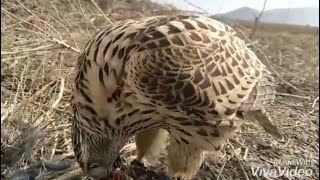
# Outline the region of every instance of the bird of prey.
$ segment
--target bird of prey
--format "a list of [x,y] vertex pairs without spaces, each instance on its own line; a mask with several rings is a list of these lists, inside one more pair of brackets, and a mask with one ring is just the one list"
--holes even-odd
[[211,18],[198,16],[174,15],[176,16],[158,16],[143,18],[136,20],[125,20],[110,24],[95,34],[85,47],[77,62],[72,102],[74,117],[72,125],[72,141],[76,158],[83,171],[96,179],[108,179],[113,169],[113,165],[121,149],[129,138],[135,137],[138,152],[137,160],[144,158],[151,160],[159,154],[168,140],[167,155],[167,165],[166,176],[172,178],[191,179],[198,171],[204,159],[204,153],[217,150],[230,138],[236,134],[237,126],[233,122],[237,117],[241,117],[245,114],[255,118],[264,128],[268,132],[276,137],[281,137],[281,135],[265,110],[263,105],[274,102],[276,82],[266,67],[236,34],[233,28]]

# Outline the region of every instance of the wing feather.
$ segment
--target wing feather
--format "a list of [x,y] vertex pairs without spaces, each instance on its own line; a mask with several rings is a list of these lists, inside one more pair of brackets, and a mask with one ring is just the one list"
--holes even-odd
[[260,77],[264,66],[252,51],[246,47],[244,42],[237,37],[231,27],[224,25],[217,21],[204,18],[187,18],[189,19],[175,20],[170,21],[140,34],[135,40],[142,50],[134,52],[127,63],[127,82],[134,91],[142,97],[149,99],[153,102],[160,105],[181,107],[184,108],[214,110],[222,116],[234,117],[235,112],[248,97]]

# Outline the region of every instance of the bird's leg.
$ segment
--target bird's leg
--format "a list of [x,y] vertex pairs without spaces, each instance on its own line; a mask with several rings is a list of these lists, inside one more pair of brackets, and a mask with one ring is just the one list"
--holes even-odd
[[166,146],[168,137],[168,133],[166,130],[158,128],[159,129],[152,129],[146,130],[140,133],[135,136],[135,140],[136,146],[138,153],[136,160],[141,162],[142,158],[146,158],[150,163],[155,163],[160,154],[163,152]]
[[204,151],[198,147],[193,145],[194,144],[187,144],[184,142],[180,142],[179,138],[171,137],[170,142],[170,144],[168,148],[168,153],[167,157],[168,165],[166,175],[171,178],[175,177],[179,177],[183,180],[189,180],[194,176],[201,166],[203,162],[204,158]]

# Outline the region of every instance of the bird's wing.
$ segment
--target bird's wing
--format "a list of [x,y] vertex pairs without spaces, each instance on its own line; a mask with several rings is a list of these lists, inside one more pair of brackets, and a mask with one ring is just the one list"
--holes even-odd
[[261,76],[264,66],[252,51],[246,47],[244,42],[235,36],[233,29],[228,26],[209,18],[196,18],[177,19],[146,30],[135,37],[135,43],[139,45],[139,50],[132,54],[126,65],[126,76],[127,84],[138,94],[156,104],[175,107],[181,107],[195,109],[199,108],[204,109],[214,109],[219,115],[230,118],[234,117],[236,111],[247,98]]

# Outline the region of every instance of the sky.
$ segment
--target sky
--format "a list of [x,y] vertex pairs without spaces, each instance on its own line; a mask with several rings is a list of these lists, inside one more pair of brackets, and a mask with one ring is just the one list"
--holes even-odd
[[[210,14],[223,13],[234,10],[235,9],[246,6],[249,7],[259,10],[261,10],[263,6],[264,0],[187,0],[187,1],[200,7],[206,11]],[[311,7],[319,7],[319,0],[267,0],[266,6],[266,10],[272,9],[283,8],[288,8]],[[190,5],[184,0],[153,0],[151,1],[156,2],[162,4],[172,4],[176,7],[183,10],[192,11],[202,11]]]

